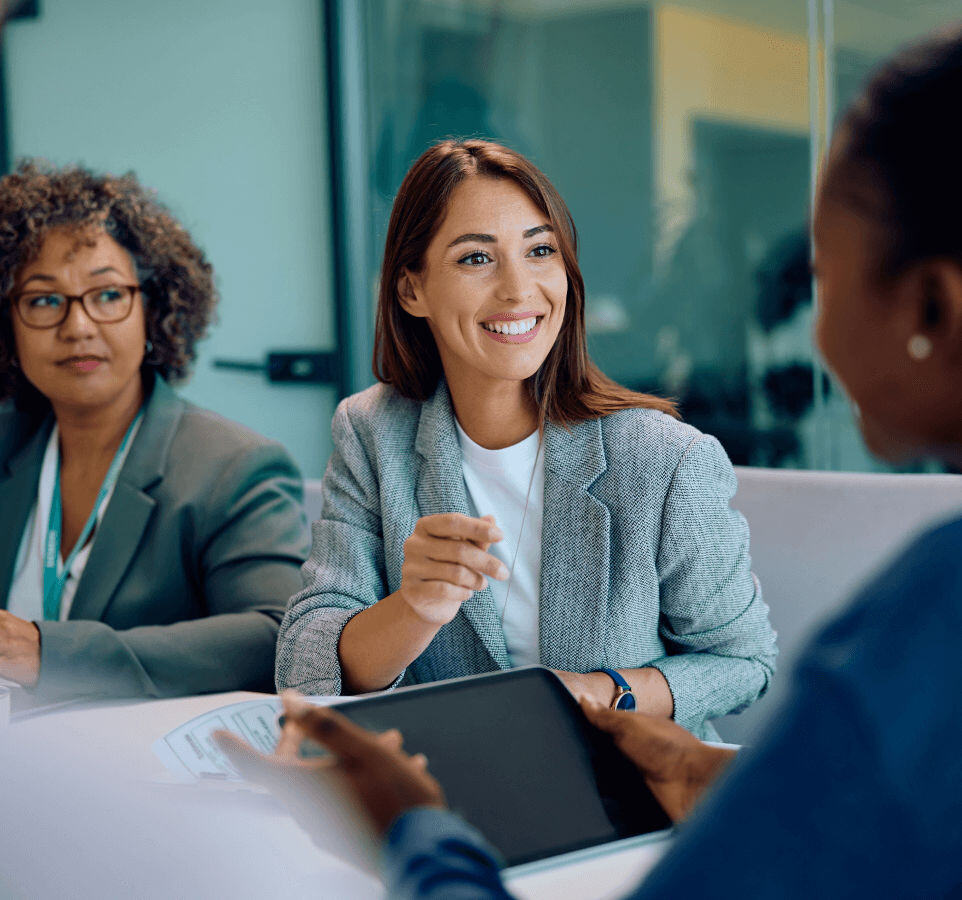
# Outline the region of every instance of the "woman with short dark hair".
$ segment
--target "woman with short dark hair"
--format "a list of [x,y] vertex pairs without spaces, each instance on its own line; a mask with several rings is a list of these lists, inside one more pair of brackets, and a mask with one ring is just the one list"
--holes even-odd
[[118,177],[27,161],[0,181],[0,403],[0,501],[5,527],[0,539],[0,677],[14,680],[48,700],[84,696],[170,695],[236,689],[271,689],[274,637],[285,597],[300,584],[299,569],[307,550],[297,469],[280,446],[179,398],[167,384],[185,377],[217,303],[212,268],[184,228],[130,175]]
[[572,691],[620,709],[637,707],[675,720],[702,737],[715,734],[708,720],[744,707],[764,692],[774,667],[774,638],[757,583],[749,570],[747,525],[728,505],[737,482],[719,442],[678,421],[672,402],[627,390],[604,376],[587,357],[582,279],[574,223],[561,197],[542,172],[519,154],[489,141],[444,141],[425,152],[408,173],[395,200],[386,240],[377,317],[375,372],[381,384],[342,402],[333,421],[335,451],[325,476],[323,513],[315,528],[305,590],[293,597],[279,637],[277,683],[312,693],[361,692],[538,662],[554,668]]

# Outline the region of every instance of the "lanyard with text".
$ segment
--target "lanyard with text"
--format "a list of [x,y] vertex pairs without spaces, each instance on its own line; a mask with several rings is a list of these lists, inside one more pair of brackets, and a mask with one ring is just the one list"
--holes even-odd
[[43,616],[45,621],[58,621],[60,616],[61,596],[75,558],[86,543],[96,523],[100,509],[116,482],[128,443],[143,415],[142,409],[130,425],[113,459],[101,486],[92,510],[80,535],[58,575],[58,561],[61,547],[62,517],[62,506],[60,482],[60,455],[58,451],[52,499],[44,548],[43,583]]

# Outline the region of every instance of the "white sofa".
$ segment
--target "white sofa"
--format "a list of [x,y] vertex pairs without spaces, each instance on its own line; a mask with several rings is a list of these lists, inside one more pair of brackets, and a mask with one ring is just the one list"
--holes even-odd
[[778,633],[778,670],[768,694],[744,712],[715,722],[724,740],[750,744],[785,695],[795,662],[812,632],[834,613],[843,608],[861,584],[925,527],[962,511],[962,476],[844,473],[752,468],[736,468],[739,486],[732,505],[745,516],[750,526],[752,565],[771,610],[771,620]]
[[[785,693],[795,661],[813,629],[843,606],[862,582],[922,528],[962,510],[962,476],[843,473],[753,468],[736,468],[740,485],[732,505],[746,516],[751,530],[752,563],[768,602],[779,645],[778,671],[767,695],[743,713],[715,722],[723,739],[737,743],[752,742]],[[305,505],[312,520],[320,514],[320,480],[306,483]]]

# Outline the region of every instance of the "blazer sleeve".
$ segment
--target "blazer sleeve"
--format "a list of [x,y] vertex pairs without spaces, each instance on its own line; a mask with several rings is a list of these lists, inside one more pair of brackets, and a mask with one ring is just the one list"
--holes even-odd
[[334,449],[322,482],[323,501],[320,519],[312,524],[313,545],[304,569],[304,588],[290,602],[279,631],[276,665],[277,689],[294,688],[309,694],[339,695],[342,691],[342,677],[338,649],[341,632],[352,617],[388,594],[386,577],[378,481],[364,447],[350,419],[345,401],[337,407],[332,424]]
[[45,699],[66,699],[83,696],[170,696],[233,690],[271,691],[277,625],[284,611],[284,600],[300,583],[299,568],[307,552],[307,531],[302,505],[302,483],[297,468],[285,450],[277,444],[267,443],[236,453],[197,502],[193,528],[181,535],[183,560],[197,560],[191,577],[198,577],[208,616],[173,623],[118,630],[103,622],[84,620],[37,623],[41,634],[41,675],[35,690]]
[[696,734],[706,720],[744,709],[765,692],[775,667],[775,637],[757,579],[750,570],[748,525],[742,515],[729,506],[737,486],[736,476],[724,450],[716,439],[702,434],[688,446],[675,471],[666,496],[657,559],[660,590],[661,633],[668,655],[648,663],[663,673],[673,694],[676,721]]

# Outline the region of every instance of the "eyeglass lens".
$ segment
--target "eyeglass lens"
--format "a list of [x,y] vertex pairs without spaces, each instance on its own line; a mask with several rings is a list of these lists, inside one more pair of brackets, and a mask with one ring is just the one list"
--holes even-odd
[[25,323],[38,327],[50,327],[61,323],[67,317],[71,300],[80,299],[86,313],[92,320],[102,323],[116,322],[125,318],[130,310],[135,289],[125,286],[107,286],[86,291],[80,298],[69,298],[62,294],[43,292],[30,293],[22,295],[17,299],[18,311]]

